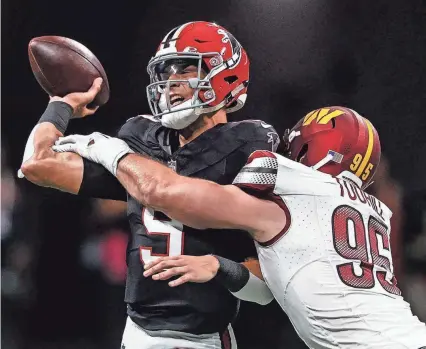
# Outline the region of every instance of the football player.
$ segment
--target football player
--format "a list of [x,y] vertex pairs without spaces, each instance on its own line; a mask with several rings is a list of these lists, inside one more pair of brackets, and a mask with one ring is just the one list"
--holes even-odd
[[[164,166],[139,155],[132,154],[126,143],[121,140],[94,135],[68,140],[74,143],[57,146],[57,151],[74,151],[107,167],[137,200],[191,226],[201,229],[212,228],[243,229],[249,231],[255,241],[263,275],[275,298],[289,317],[299,335],[310,348],[368,348],[417,349],[426,347],[426,326],[412,314],[409,304],[402,297],[393,273],[391,249],[389,241],[391,211],[378,199],[364,191],[371,182],[380,160],[381,148],[378,134],[371,122],[354,111],[343,107],[327,107],[310,112],[286,133],[285,140],[289,154],[285,157],[269,151],[254,151],[231,185],[222,186],[212,182],[180,176]],[[178,256],[167,258],[148,264],[145,276],[156,275],[153,279],[162,280],[177,276],[169,285],[176,286],[190,281],[203,282],[216,279],[231,289],[248,281],[247,272],[238,264],[216,256]]]
[[[84,93],[72,93],[62,98],[53,97],[39,123],[32,132],[28,140],[20,175],[37,184],[84,196],[127,201],[131,235],[127,251],[128,268],[125,297],[129,315],[123,338],[123,348],[145,349],[153,347],[172,348],[176,347],[205,348],[236,347],[230,325],[236,314],[239,304],[238,298],[264,304],[274,299],[263,281],[250,272],[250,283],[233,289],[234,295],[215,280],[206,284],[188,284],[181,288],[172,289],[165,283],[159,283],[143,276],[144,264],[163,256],[217,254],[240,262],[256,254],[254,244],[244,231],[230,233],[219,229],[204,231],[186,226],[149,206],[142,205],[132,194],[128,195],[118,180],[102,166],[73,153],[56,153],[50,148],[65,132],[70,118],[89,116],[96,111],[86,108],[100,89],[101,80],[97,79],[89,91]],[[227,122],[227,115],[243,107],[246,99],[249,79],[249,58],[240,43],[223,27],[207,22],[190,22],[173,29],[165,36],[147,67],[151,82],[147,89],[148,99],[153,115],[132,117],[122,127],[117,136],[133,151],[165,164],[178,173],[186,176],[208,179],[220,184],[230,184],[252,151],[259,149],[275,150],[280,139],[272,126],[260,121]],[[250,262],[246,265],[250,268],[257,263]]]

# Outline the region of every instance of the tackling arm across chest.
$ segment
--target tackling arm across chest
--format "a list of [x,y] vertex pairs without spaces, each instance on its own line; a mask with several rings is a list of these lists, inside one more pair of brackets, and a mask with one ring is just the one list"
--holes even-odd
[[281,231],[286,224],[286,216],[280,207],[274,202],[255,197],[232,185],[222,186],[209,181],[184,177],[179,175],[161,164],[136,154],[129,154],[120,161],[117,171],[117,177],[130,194],[143,204],[163,212],[173,219],[177,219],[184,224],[199,229],[216,228],[245,230],[251,233],[254,238],[259,241],[266,241]]
[[[268,200],[263,200],[247,194],[232,185],[222,186],[210,181],[205,181],[181,176],[157,162],[147,159],[135,154],[129,154],[117,162],[116,173],[117,177],[126,188],[131,196],[144,205],[157,209],[189,226],[202,229],[209,228],[223,228],[247,230],[256,234],[255,239],[263,239],[262,235],[269,234],[273,234],[281,224],[277,216],[283,216],[280,208],[274,203]],[[256,149],[275,149],[279,142],[277,133],[271,126],[257,120],[226,124],[226,135],[221,135],[218,139],[223,140],[219,145],[210,143],[210,148],[218,147],[223,153],[223,144],[227,142],[228,135],[232,135],[230,142],[235,148],[235,144],[242,144],[234,154],[240,154],[238,158],[233,158],[233,162],[241,163],[234,173],[233,178],[244,165],[252,151]],[[131,131],[137,127],[136,119],[134,123],[130,122],[127,128]],[[135,137],[125,136],[126,143],[134,142]],[[275,226],[268,230],[269,223],[265,224],[264,219]],[[217,128],[212,132],[218,132]],[[111,145],[115,141],[111,139]],[[133,133],[128,131],[123,133]],[[183,216],[180,220],[178,216]]]

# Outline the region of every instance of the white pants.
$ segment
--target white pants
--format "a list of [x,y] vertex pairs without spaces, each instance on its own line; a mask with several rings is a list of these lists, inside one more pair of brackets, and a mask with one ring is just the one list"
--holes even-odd
[[147,331],[135,323],[128,317],[127,319],[122,341],[121,349],[208,349],[236,349],[237,347],[236,342],[232,328],[230,325],[225,333],[220,335],[219,333],[198,335],[175,331],[164,330],[156,331]]

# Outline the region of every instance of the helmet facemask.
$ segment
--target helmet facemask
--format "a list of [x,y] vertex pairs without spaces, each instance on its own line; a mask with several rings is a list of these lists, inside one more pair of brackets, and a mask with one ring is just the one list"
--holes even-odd
[[[152,112],[155,117],[161,117],[162,124],[167,127],[175,129],[182,129],[193,123],[200,115],[213,112],[220,109],[223,105],[221,104],[214,107],[208,107],[216,98],[214,91],[211,85],[210,79],[223,69],[222,64],[218,64],[209,71],[204,61],[205,58],[216,59],[220,59],[220,55],[216,52],[208,53],[170,53],[157,56],[152,59],[149,64],[147,69],[150,76],[150,83],[147,87],[147,95],[149,104]],[[177,101],[172,99],[170,95],[173,85],[187,84],[193,91],[192,97],[183,101],[178,100],[179,104],[173,105]],[[189,79],[169,79],[173,75],[185,74],[185,69],[190,66],[196,67],[197,76]],[[199,98],[202,94],[203,99]]]

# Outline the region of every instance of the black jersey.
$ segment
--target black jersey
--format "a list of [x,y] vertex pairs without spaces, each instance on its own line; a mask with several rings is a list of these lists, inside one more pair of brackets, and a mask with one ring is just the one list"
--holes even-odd
[[[159,211],[144,207],[133,198],[128,196],[128,216],[130,224],[131,234],[127,250],[127,275],[125,301],[128,305],[128,315],[138,324],[147,330],[173,330],[198,334],[205,333],[222,332],[236,315],[239,302],[230,292],[214,280],[203,284],[189,283],[174,288],[168,287],[168,281],[156,281],[143,276],[143,264],[158,256],[163,256],[180,254],[195,255],[216,254],[240,262],[248,257],[256,255],[253,241],[246,232],[214,229],[200,230],[184,226],[180,222],[172,220]],[[177,131],[165,128],[152,117],[138,116],[125,123],[118,134],[134,151],[162,162],[182,175],[210,180],[220,184],[230,184],[254,150],[275,150],[279,142],[277,133],[271,126],[261,121],[254,120],[219,124],[205,132],[189,143],[179,148]]]

